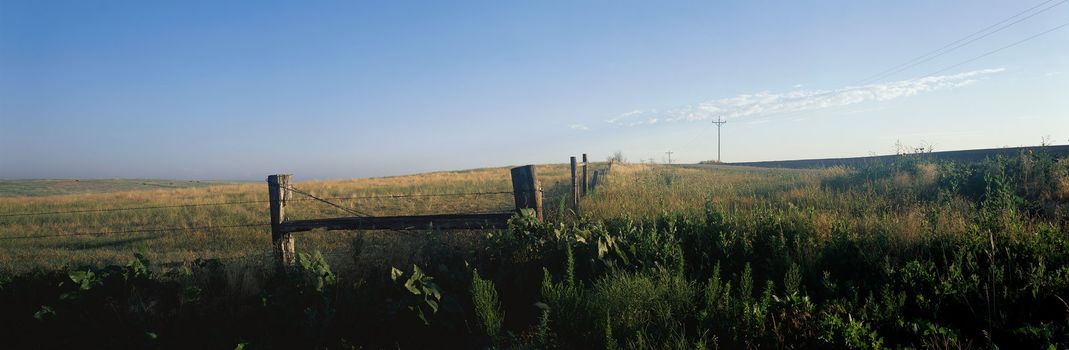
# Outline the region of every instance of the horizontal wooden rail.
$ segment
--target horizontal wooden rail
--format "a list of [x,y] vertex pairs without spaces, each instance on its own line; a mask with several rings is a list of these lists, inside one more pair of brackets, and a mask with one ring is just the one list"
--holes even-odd
[[[373,217],[349,217],[303,220],[286,220],[285,209],[287,202],[292,200],[292,193],[298,193],[347,211],[351,210],[304,192],[289,187],[291,175],[278,174],[268,176],[272,239],[279,271],[284,271],[293,267],[296,255],[294,241],[292,233],[319,229],[332,230],[423,230],[427,229],[458,230],[500,229],[507,227],[508,220],[513,216],[514,212],[478,214],[455,214]],[[533,165],[527,165],[510,169],[516,212],[531,210],[540,222],[543,218],[542,203],[542,189]],[[353,213],[357,215],[361,215],[358,211]]]
[[349,217],[285,221],[278,227],[279,231],[286,233],[308,231],[316,229],[337,230],[419,230],[431,228],[447,230],[470,229],[492,229],[505,228],[509,219],[515,214],[511,213],[491,213],[489,214],[452,214],[409,216],[363,217]]

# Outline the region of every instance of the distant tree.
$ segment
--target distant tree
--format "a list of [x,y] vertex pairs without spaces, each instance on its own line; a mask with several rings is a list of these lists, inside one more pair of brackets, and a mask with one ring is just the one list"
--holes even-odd
[[617,150],[609,155],[607,158],[607,161],[611,161],[619,163],[626,163],[626,159],[622,152],[622,151]]

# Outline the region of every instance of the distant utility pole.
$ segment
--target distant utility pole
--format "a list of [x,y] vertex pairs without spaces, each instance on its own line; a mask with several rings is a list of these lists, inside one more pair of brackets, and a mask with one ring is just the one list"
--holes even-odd
[[722,120],[722,117],[718,116],[718,120],[711,122],[716,125],[718,129],[718,133],[717,138],[718,143],[717,162],[719,163],[721,162],[720,139],[720,130],[722,125],[726,123],[726,121]]
[[672,160],[671,155],[675,152],[669,151],[664,153],[666,153],[667,154],[668,158],[668,164],[672,164]]

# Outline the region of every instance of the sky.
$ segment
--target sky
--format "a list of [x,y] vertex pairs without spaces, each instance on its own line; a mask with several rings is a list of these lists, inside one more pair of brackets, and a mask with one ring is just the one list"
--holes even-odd
[[645,160],[683,162],[717,159],[717,117],[727,121],[720,130],[723,162],[862,156],[893,153],[898,145],[946,150],[1069,143],[1069,26],[1067,0],[991,1],[670,1],[495,1],[491,2],[327,1],[0,1],[0,179],[47,178],[145,178],[256,180],[275,173],[292,173],[299,179],[368,177],[496,166],[567,162],[569,156],[585,153],[599,160],[619,150],[631,161]]

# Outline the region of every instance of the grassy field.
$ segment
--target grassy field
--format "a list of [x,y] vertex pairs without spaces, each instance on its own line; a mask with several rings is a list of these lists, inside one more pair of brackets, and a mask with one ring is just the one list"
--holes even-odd
[[[268,226],[213,229],[190,229],[195,228],[269,223],[266,183],[175,182],[160,180],[19,180],[0,182],[0,189],[28,193],[23,196],[0,197],[0,273],[59,270],[85,265],[101,266],[126,262],[135,252],[161,264],[172,264],[212,258],[247,261],[257,264],[270,258],[270,230]],[[500,212],[513,210],[512,194],[388,198],[392,195],[428,195],[512,191],[508,167],[472,170],[362,179],[296,182],[293,187],[320,197],[370,197],[335,202],[374,216],[455,213]],[[316,231],[298,234],[298,248],[307,251],[321,251],[338,264],[349,264],[349,244],[356,233],[343,231]],[[542,165],[537,169],[545,190],[547,213],[552,216],[565,196],[570,175],[566,165]],[[335,208],[295,194],[296,201],[287,207],[288,219],[306,219],[352,215]],[[405,232],[378,233],[385,241],[398,241],[387,236],[412,236]],[[140,210],[108,210],[140,207],[166,207]],[[4,216],[18,213],[51,213],[55,214]],[[159,228],[177,228],[155,232],[137,232]],[[170,206],[208,204],[194,207]],[[240,204],[228,205],[211,205],[236,202]]]
[[[567,166],[541,166],[538,171],[549,194],[546,223],[516,215],[507,230],[459,232],[312,232],[298,234],[299,265],[287,274],[274,274],[267,253],[269,237],[267,228],[196,232],[33,238],[12,237],[148,225],[225,225],[266,220],[266,204],[78,214],[68,218],[23,216],[3,217],[0,291],[3,322],[23,327],[9,338],[17,345],[29,346],[44,338],[53,346],[144,347],[357,348],[761,348],[1065,348],[1069,340],[1069,159],[1030,151],[1013,157],[966,163],[936,161],[918,153],[890,163],[848,168],[797,170],[617,164],[598,190],[582,200],[578,214],[563,206]],[[0,199],[0,213],[69,210],[159,204],[265,200],[263,183],[198,188]],[[324,196],[448,193],[509,190],[506,168],[397,177],[296,183],[296,187]],[[465,198],[429,197],[420,202],[368,199],[343,203],[380,215],[508,210],[510,196]],[[302,201],[289,209],[295,219],[338,215],[336,209]],[[45,337],[54,329],[71,330],[63,336]]]
[[88,179],[86,180],[0,180],[0,197],[32,197],[115,192],[162,189],[197,188],[240,183],[233,181],[166,180],[138,179]]

